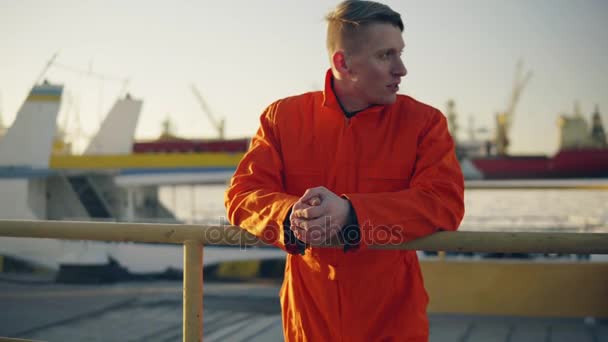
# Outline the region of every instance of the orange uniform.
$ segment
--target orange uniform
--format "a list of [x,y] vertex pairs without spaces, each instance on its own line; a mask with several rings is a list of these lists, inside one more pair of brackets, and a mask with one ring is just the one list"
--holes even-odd
[[360,244],[351,252],[328,248],[308,248],[304,255],[288,254],[283,285],[280,292],[285,340],[292,341],[428,341],[427,296],[424,288],[416,253],[412,251],[367,249],[367,245],[405,242],[442,230],[456,230],[464,214],[463,177],[454,152],[454,143],[448,132],[445,118],[439,111],[407,96],[398,95],[394,105],[372,106],[347,120],[332,89],[331,74],[328,70],[324,92],[313,92],[280,100],[269,106],[261,116],[261,125],[247,152],[238,166],[225,199],[230,222],[283,249],[289,250],[285,244],[283,223],[292,206],[308,188],[322,186],[350,200],[360,228]]

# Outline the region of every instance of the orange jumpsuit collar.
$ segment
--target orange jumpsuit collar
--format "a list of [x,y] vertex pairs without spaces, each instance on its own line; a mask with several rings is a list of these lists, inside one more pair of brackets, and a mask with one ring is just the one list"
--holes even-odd
[[323,95],[323,106],[336,110],[343,113],[343,111],[335,93],[332,86],[333,74],[331,69],[328,69],[326,73],[325,80],[324,90]]

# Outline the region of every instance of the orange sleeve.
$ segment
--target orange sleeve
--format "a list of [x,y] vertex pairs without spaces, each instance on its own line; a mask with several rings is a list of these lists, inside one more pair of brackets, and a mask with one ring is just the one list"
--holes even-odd
[[283,230],[283,222],[298,197],[286,194],[282,176],[283,165],[276,126],[276,112],[280,102],[275,102],[264,111],[260,118],[260,126],[256,134],[252,139],[250,148],[239,163],[225,195],[225,204],[229,221],[234,225],[239,226],[268,243],[272,244],[286,251]]
[[401,191],[381,193],[362,193],[344,194],[350,201],[356,214],[361,233],[359,249],[364,249],[369,245],[403,243],[442,230],[456,230],[464,215],[464,179],[454,152],[454,143],[448,131],[446,120],[437,110],[423,131],[418,141],[415,170],[410,182],[410,188]]

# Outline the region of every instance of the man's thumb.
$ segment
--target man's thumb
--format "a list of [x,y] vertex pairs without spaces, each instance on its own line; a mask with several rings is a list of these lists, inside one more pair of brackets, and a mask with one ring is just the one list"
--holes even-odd
[[313,206],[317,206],[321,204],[321,199],[317,196],[315,196],[308,201],[309,205]]

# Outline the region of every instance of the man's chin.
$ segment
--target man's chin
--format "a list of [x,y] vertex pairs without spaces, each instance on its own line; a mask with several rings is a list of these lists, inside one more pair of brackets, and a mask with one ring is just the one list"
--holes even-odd
[[378,104],[385,105],[390,105],[395,103],[397,98],[397,94],[393,94],[386,96],[381,99],[379,99]]
[[395,103],[397,99],[397,93],[381,96],[376,97],[373,102],[369,102],[375,105],[383,106],[386,105],[390,105]]

